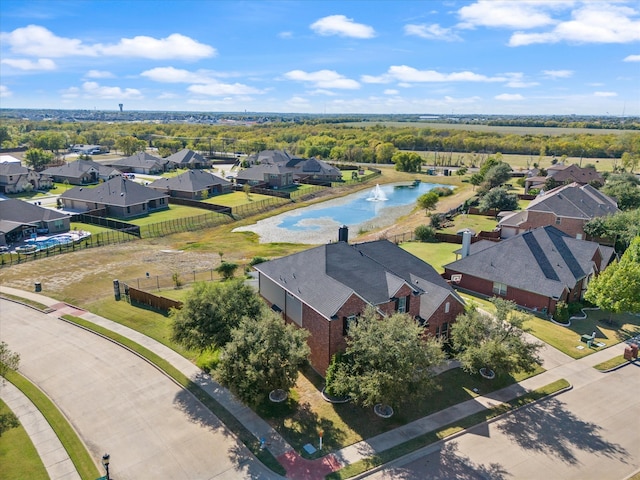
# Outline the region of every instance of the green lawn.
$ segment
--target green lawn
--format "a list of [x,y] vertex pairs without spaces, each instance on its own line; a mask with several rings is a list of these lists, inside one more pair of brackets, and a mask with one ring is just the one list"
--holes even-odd
[[454,217],[452,223],[454,224],[438,231],[443,233],[454,234],[458,231],[464,228],[469,228],[473,230],[477,233],[481,231],[492,231],[497,225],[496,218],[482,215],[461,214]]
[[93,234],[97,234],[103,232],[110,231],[112,230],[101,226],[88,224],[77,222],[71,222],[71,230],[75,229],[80,230],[87,231]]
[[[613,323],[609,323],[609,314],[601,311],[588,311],[587,319],[572,320],[569,328],[557,325],[548,320],[529,315],[524,325],[534,335],[541,340],[551,345],[575,359],[582,358],[599,350],[619,343],[640,333],[640,317],[629,314],[617,314],[612,316]],[[605,347],[596,347],[588,348],[586,344],[580,341],[581,335],[586,334],[591,335],[594,330],[596,334],[596,340],[605,344]],[[576,347],[583,347],[582,350]]]
[[454,252],[462,247],[458,244],[442,242],[433,243],[411,242],[400,243],[401,248],[414,255],[434,267],[439,274],[444,272],[443,266],[456,260]]
[[[168,209],[154,212],[146,216],[132,219],[126,219],[125,221],[134,225],[143,226],[151,224],[160,223],[165,221],[178,219],[182,218],[193,217],[210,213],[206,210],[193,207],[171,204]],[[122,218],[111,218],[114,220],[122,221]]]
[[[25,479],[36,480],[48,480],[49,476],[30,438],[24,429],[21,425],[16,428],[11,429],[5,432],[0,438],[0,465],[2,465],[2,470],[0,476],[3,480],[21,480]],[[10,413],[10,408],[0,399],[0,414]]]
[[[230,207],[235,207],[252,203],[258,202],[262,200],[271,200],[277,198],[272,196],[254,193],[250,194],[249,199],[245,192],[234,191],[234,192],[227,193],[213,196],[203,201],[208,203]],[[286,203],[285,199],[282,203]]]

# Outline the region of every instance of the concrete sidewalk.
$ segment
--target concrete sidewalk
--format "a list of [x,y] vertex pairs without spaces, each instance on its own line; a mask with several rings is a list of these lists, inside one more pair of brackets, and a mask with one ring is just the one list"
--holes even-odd
[[497,391],[468,400],[364,441],[354,444],[315,460],[304,460],[280,435],[252,410],[241,403],[227,390],[181,355],[145,335],[112,321],[39,294],[0,286],[0,292],[34,300],[52,309],[51,315],[57,317],[64,314],[76,315],[133,340],[166,360],[203,389],[231,413],[258,439],[266,439],[266,447],[286,468],[288,478],[316,480],[324,478],[326,474],[407,441],[475,413],[495,406],[563,378],[572,384],[582,386],[599,379],[602,373],[594,370],[592,366],[623,353],[625,344],[616,345],[578,360],[573,359],[547,344],[541,350],[545,372]]
[[29,436],[51,480],[80,480],[80,476],[56,434],[39,410],[20,390],[8,381],[3,381],[0,385],[0,397],[17,417]]

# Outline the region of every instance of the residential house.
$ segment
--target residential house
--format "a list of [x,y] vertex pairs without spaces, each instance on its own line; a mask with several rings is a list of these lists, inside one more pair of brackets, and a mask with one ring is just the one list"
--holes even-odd
[[116,161],[112,161],[109,165],[123,172],[130,173],[151,174],[150,175],[163,173],[172,168],[167,159],[163,159],[158,157],[153,156],[145,152],[139,152],[131,156]]
[[0,193],[10,194],[23,192],[28,189],[39,190],[49,189],[53,186],[53,182],[50,176],[42,172],[37,172],[22,165],[18,162],[4,162],[0,164]]
[[4,245],[22,241],[24,239],[30,238],[32,234],[43,233],[63,233],[69,231],[70,227],[70,216],[52,209],[44,208],[22,200],[16,199],[7,199],[0,202],[0,245]]
[[90,160],[77,160],[60,166],[47,168],[42,173],[49,175],[55,182],[62,183],[67,182],[72,185],[84,185],[97,183],[101,180],[106,181],[117,176],[121,176],[122,172],[116,168],[98,163]]
[[345,349],[350,324],[371,304],[383,317],[398,312],[406,312],[422,323],[431,335],[448,338],[450,325],[464,309],[464,301],[431,266],[387,240],[358,244],[349,244],[346,240],[346,227],[341,227],[341,241],[255,265],[255,269],[259,272],[259,292],[274,310],[282,313],[285,320],[309,331],[310,361],[315,370],[324,375],[333,355]]
[[211,166],[211,162],[198,153],[186,148],[167,157],[166,160],[175,168],[180,168],[199,169],[208,168]]
[[237,184],[247,184],[259,187],[276,189],[288,187],[294,184],[292,171],[288,167],[277,164],[260,164],[242,170],[236,175],[235,180]]
[[554,226],[546,226],[534,229],[509,238],[498,243],[485,240],[463,247],[463,258],[445,265],[444,278],[449,279],[460,287],[483,295],[499,297],[514,301],[519,306],[551,314],[555,312],[557,303],[561,301],[568,303],[582,300],[590,279],[604,269],[614,257],[614,248],[602,246],[597,243],[578,239],[563,232]]
[[65,192],[59,197],[65,209],[83,212],[106,208],[108,216],[127,218],[145,215],[154,211],[169,208],[169,197],[166,193],[155,190],[121,177],[116,177],[93,188],[85,187],[75,187]]
[[512,212],[503,216],[498,225],[501,230],[501,238],[508,238],[528,230],[547,225],[553,225],[563,232],[581,240],[585,236],[584,225],[593,218],[614,214],[619,211],[615,200],[589,185],[572,184],[561,186],[539,195],[522,211]]
[[211,196],[224,193],[228,193],[232,191],[232,183],[222,178],[208,172],[201,170],[190,170],[175,177],[167,178],[162,178],[150,183],[147,187],[166,193],[172,197],[183,198],[197,200]]
[[[297,156],[293,156],[283,150],[266,150],[246,158],[250,167],[240,172],[237,178],[239,183],[247,183],[256,184],[262,180],[267,188],[271,184],[280,183],[279,187],[287,186],[295,182],[337,182],[342,180],[342,173],[339,169],[316,158],[305,159]],[[264,176],[266,172],[270,175],[279,176],[280,179],[291,172],[291,183],[283,186],[284,181],[276,181],[266,182]],[[271,165],[268,169],[265,165]]]
[[600,186],[604,185],[604,177],[592,167],[581,167],[574,164],[569,165],[557,164],[547,168],[547,176],[532,175],[525,179],[525,193],[528,193],[531,188],[543,189],[547,181],[551,178],[551,182],[555,186],[563,185],[573,183],[584,185],[588,184],[594,186]]

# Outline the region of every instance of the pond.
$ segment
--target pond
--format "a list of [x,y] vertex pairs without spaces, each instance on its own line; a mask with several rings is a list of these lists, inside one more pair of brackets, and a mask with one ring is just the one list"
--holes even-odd
[[258,234],[262,243],[284,242],[291,243],[320,244],[337,241],[339,227],[346,224],[349,228],[351,238],[361,231],[369,231],[391,225],[400,217],[409,213],[414,207],[418,197],[434,188],[446,185],[417,182],[412,184],[405,183],[380,185],[343,197],[326,201],[315,205],[294,210],[259,221],[255,224],[236,228],[232,231],[250,231]]

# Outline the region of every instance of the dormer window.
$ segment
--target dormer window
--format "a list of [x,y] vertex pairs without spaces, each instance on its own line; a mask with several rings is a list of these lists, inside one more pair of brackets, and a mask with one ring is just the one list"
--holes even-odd
[[409,296],[404,296],[406,297],[400,297],[396,299],[396,303],[395,308],[396,312],[401,313],[405,313],[409,311],[409,307],[410,303],[409,300]]

